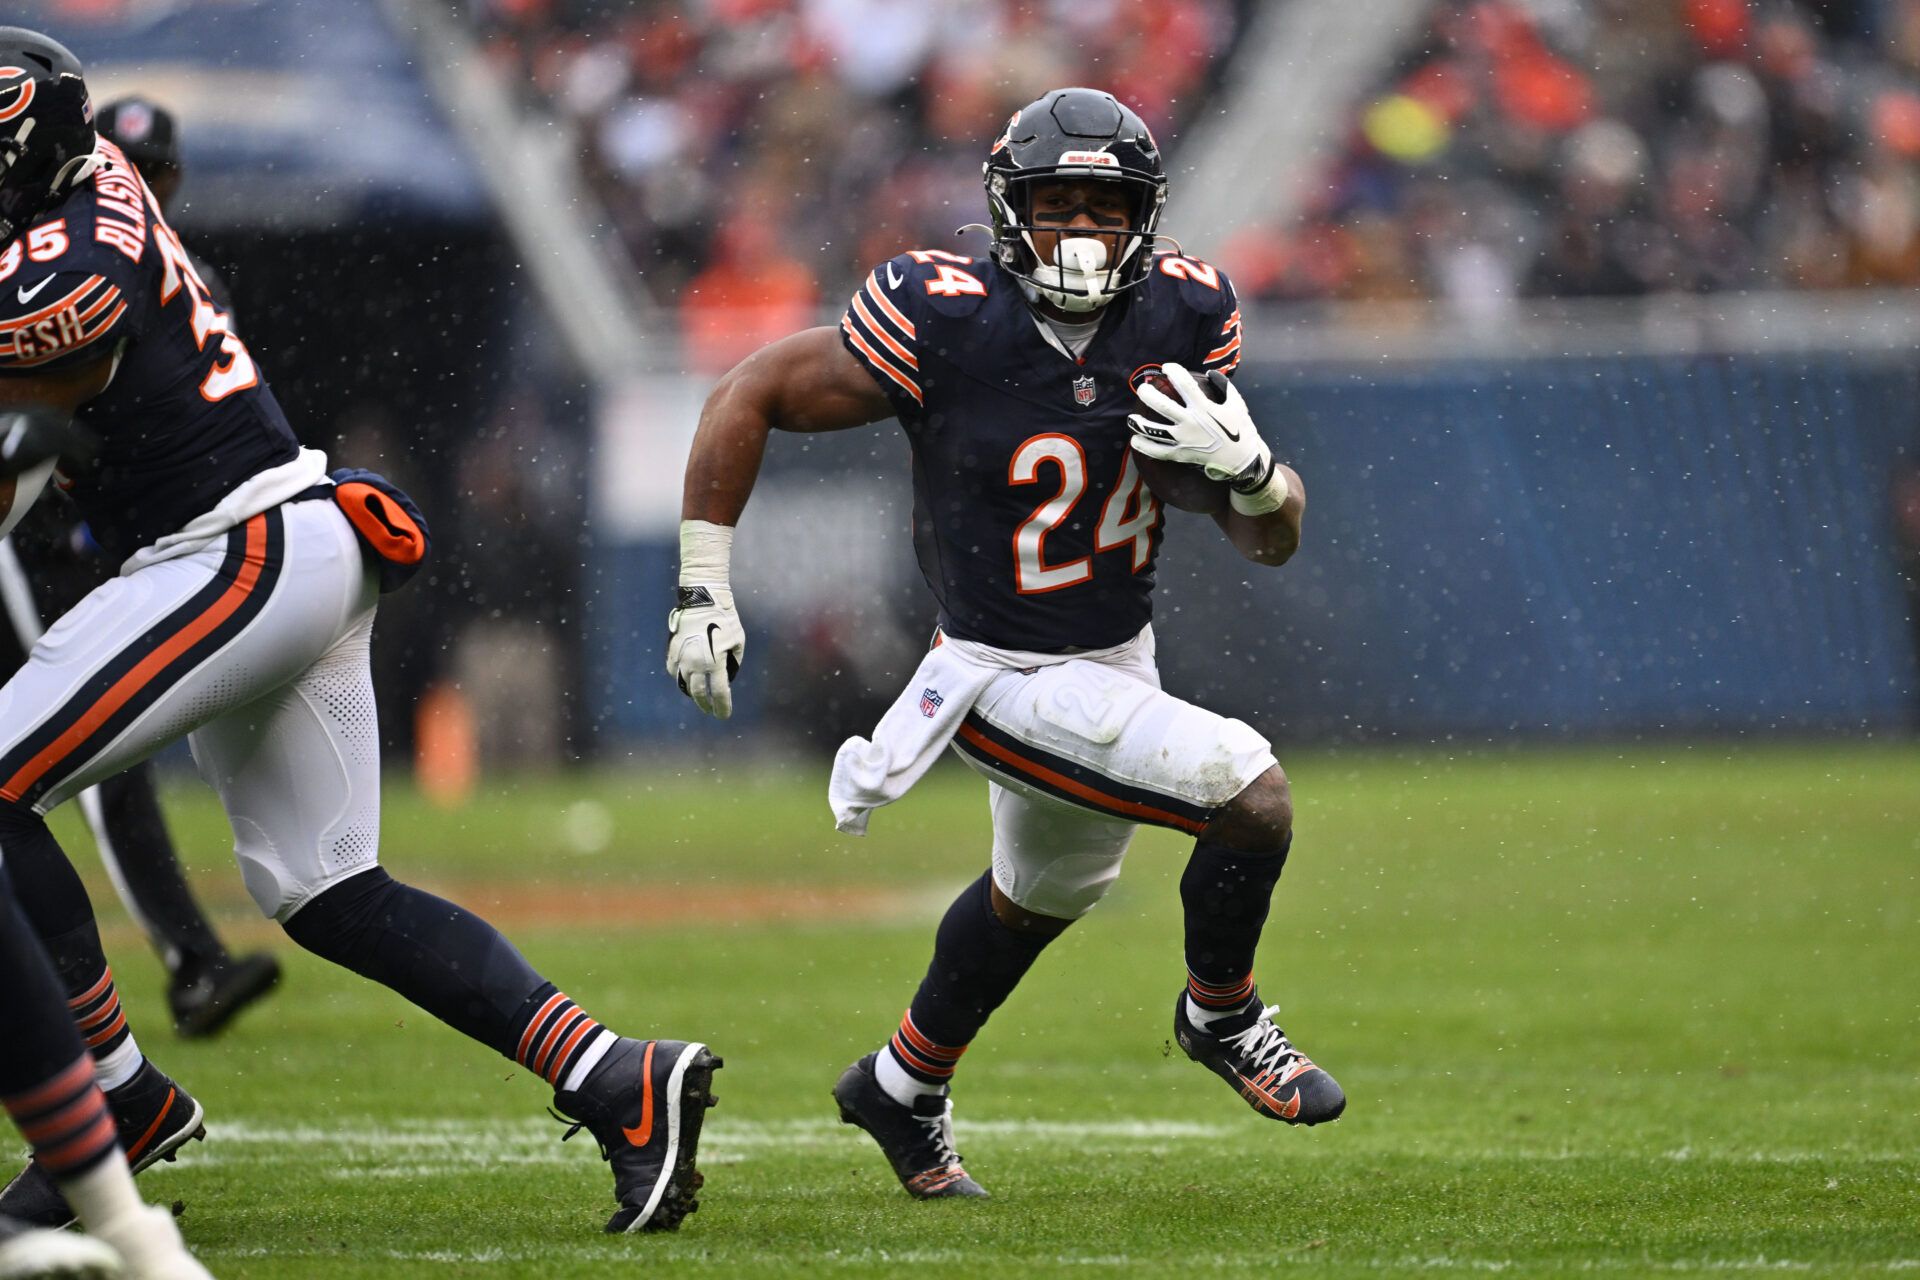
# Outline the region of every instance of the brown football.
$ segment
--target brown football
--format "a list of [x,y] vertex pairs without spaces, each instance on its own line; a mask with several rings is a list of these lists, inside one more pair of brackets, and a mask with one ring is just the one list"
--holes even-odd
[[[1216,514],[1229,510],[1231,489],[1226,482],[1212,480],[1199,467],[1149,458],[1135,450],[1133,456],[1135,464],[1148,487],[1162,505],[1200,514]],[[1177,402],[1182,398],[1157,366],[1147,366],[1134,374],[1132,381],[1134,388],[1146,383]],[[1152,411],[1143,405],[1143,412],[1150,417]],[[1207,384],[1202,381],[1203,392]]]

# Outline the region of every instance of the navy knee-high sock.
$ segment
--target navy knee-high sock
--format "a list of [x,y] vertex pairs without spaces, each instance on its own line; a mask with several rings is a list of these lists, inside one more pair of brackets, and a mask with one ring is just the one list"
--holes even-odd
[[1200,1007],[1212,1010],[1238,1009],[1246,1004],[1254,991],[1253,962],[1274,889],[1284,867],[1291,840],[1290,832],[1278,850],[1256,853],[1237,851],[1203,840],[1197,842],[1179,885],[1184,911],[1185,958],[1189,974],[1188,996]]
[[960,893],[947,911],[937,931],[933,958],[922,982],[887,1049],[909,1077],[928,1085],[943,1085],[950,1079],[960,1056],[994,1010],[1004,1002],[1050,940],[1050,935],[1022,934],[1007,927],[993,910],[990,871]]
[[78,1176],[108,1156],[117,1144],[117,1131],[95,1079],[93,1067],[74,1024],[60,982],[19,907],[4,872],[0,870],[0,1026],[6,1029],[6,1050],[0,1054],[0,1100],[33,1147],[36,1159],[58,1178]]
[[608,1031],[533,969],[513,945],[488,922],[457,905],[397,881],[378,867],[331,886],[306,904],[284,925],[287,933],[300,946],[391,989],[449,1025],[541,1075],[556,1087]]
[[[130,1042],[131,1035],[99,937],[91,902],[79,877],[42,818],[25,805],[0,803],[0,852],[15,887],[17,906],[37,935],[64,991],[64,1001],[85,1043],[97,1060],[104,1060]],[[139,1066],[139,1057],[127,1054],[107,1081],[116,1086]]]

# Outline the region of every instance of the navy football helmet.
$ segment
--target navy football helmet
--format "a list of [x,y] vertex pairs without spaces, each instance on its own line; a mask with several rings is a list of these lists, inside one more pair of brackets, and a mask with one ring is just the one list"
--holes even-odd
[[[994,144],[982,168],[992,216],[993,254],[1001,266],[1061,309],[1077,312],[1095,311],[1145,278],[1168,185],[1157,145],[1143,120],[1110,94],[1084,87],[1054,90],[1015,114]],[[1032,217],[1032,189],[1037,182],[1062,178],[1091,179],[1122,184],[1130,196],[1133,211],[1129,228],[1120,233],[1120,250],[1109,259],[1105,245],[1090,238],[1064,237],[1052,260],[1043,261],[1032,238],[1036,231],[1059,232],[1060,226],[1035,226]]]
[[63,45],[43,35],[19,27],[0,27],[0,249],[24,232],[43,210],[59,202],[94,170],[96,144],[92,106],[79,61]]

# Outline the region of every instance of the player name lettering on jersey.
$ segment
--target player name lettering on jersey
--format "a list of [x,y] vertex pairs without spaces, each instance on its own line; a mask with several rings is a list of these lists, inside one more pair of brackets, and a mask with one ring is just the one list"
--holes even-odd
[[95,228],[95,240],[119,250],[136,263],[141,260],[147,237],[147,219],[145,195],[142,181],[117,149],[104,142],[102,147],[109,150],[109,163],[100,169],[94,181],[98,211]]

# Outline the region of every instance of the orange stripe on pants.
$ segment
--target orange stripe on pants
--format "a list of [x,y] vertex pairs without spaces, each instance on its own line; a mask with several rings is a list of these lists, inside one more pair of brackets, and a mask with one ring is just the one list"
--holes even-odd
[[232,585],[209,607],[118,680],[67,731],[18,770],[0,789],[0,798],[14,803],[50,770],[83,744],[134,696],[179,657],[233,614],[253,591],[264,567],[267,527],[266,515],[257,515],[247,522],[244,562]]
[[960,737],[980,750],[1010,766],[1016,771],[1047,782],[1101,809],[1141,821],[1167,825],[1197,835],[1207,823],[1107,794],[1038,763],[1027,759],[991,740],[978,730],[963,722],[958,732]]

